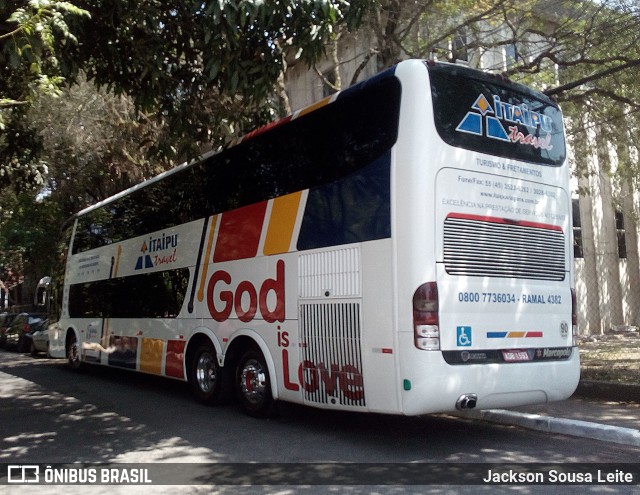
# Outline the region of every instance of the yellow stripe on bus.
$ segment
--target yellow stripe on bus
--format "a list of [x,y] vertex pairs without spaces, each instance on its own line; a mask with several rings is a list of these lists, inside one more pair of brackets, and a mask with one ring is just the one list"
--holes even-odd
[[204,263],[201,272],[200,281],[200,285],[197,296],[199,301],[202,302],[204,298],[204,289],[208,267],[210,261],[213,241],[215,231],[217,223],[218,216],[217,214],[212,217],[208,240],[206,251],[204,259]]
[[271,214],[268,229],[265,240],[263,251],[265,255],[271,255],[289,252],[302,192],[297,192],[273,199]]
[[334,95],[331,95],[321,100],[316,103],[302,109],[296,114],[296,118],[297,118],[304,115],[309,113],[330,103],[330,101]]
[[161,368],[164,342],[160,339],[148,338],[142,338],[140,358],[140,370],[158,375],[161,374]]
[[112,275],[113,278],[117,277],[119,267],[119,263],[122,252],[122,246],[118,244],[117,251],[117,255],[115,261],[114,271]]

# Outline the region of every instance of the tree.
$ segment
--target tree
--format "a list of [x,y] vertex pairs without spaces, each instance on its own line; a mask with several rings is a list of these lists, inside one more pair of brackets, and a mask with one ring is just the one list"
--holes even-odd
[[[356,81],[371,58],[376,60],[378,69],[386,68],[405,58],[433,58],[450,61],[462,60],[470,65],[491,70],[532,86],[556,98],[562,105],[570,126],[568,133],[583,132],[580,125],[572,128],[571,121],[582,122],[577,116],[590,112],[591,126],[603,123],[631,124],[640,109],[640,90],[636,84],[640,70],[640,9],[636,0],[597,0],[578,2],[571,0],[550,1],[546,0],[419,0],[408,2],[397,0],[376,0],[374,7],[364,20],[360,29],[368,38],[367,50],[358,69],[347,80]],[[615,138],[635,149],[635,140],[629,140],[628,133],[619,133]],[[634,175],[640,175],[636,165]]]
[[61,98],[44,97],[39,99],[33,106],[28,116],[46,151],[49,168],[46,185],[41,194],[52,198],[67,217],[81,209],[162,172],[172,165],[172,161],[148,158],[148,147],[153,143],[166,140],[164,129],[156,125],[155,120],[135,110],[132,100],[125,95],[119,96],[98,89],[87,81],[79,79],[76,85],[63,91]]
[[[203,148],[215,147],[256,126],[267,122],[280,114],[282,105],[276,88],[286,66],[285,60],[290,54],[310,63],[323,54],[325,40],[339,23],[355,25],[369,1],[320,0],[257,2],[248,0],[141,2],[130,0],[79,0],[73,3],[46,0],[31,0],[23,8],[18,1],[0,1],[0,18],[8,20],[0,26],[1,63],[9,77],[1,88],[4,122],[18,122],[24,117],[20,109],[43,91],[56,94],[62,85],[75,82],[82,69],[88,80],[118,95],[129,95],[138,111],[168,131],[167,139],[146,146],[150,154],[178,159],[196,156]],[[40,148],[34,135],[34,141],[28,145],[6,139],[0,143],[6,178],[0,187],[10,184],[14,177],[26,176],[16,184],[41,185],[46,168],[45,160],[39,160]],[[25,163],[29,164],[29,173],[18,174]]]
[[[276,86],[286,67],[285,58],[291,54],[311,63],[323,54],[325,40],[329,37],[337,23],[354,24],[367,2],[357,1],[352,4],[339,0],[320,0],[261,2],[242,0],[174,1],[141,4],[130,0],[103,0],[77,3],[91,12],[92,22],[83,24],[76,60],[85,68],[88,78],[97,84],[131,96],[137,108],[162,120],[171,133],[170,143],[177,148],[178,156],[194,156],[201,146],[215,147],[242,133],[279,115],[281,111]],[[167,154],[174,151],[160,145],[152,150]]]
[[[55,201],[45,200],[35,202],[29,194],[22,193],[18,195],[10,194],[2,198],[5,207],[9,206],[11,213],[10,217],[4,221],[0,230],[0,279],[8,285],[20,285],[24,282],[30,287],[44,275],[52,273],[52,269],[57,262],[62,248],[59,244],[60,237],[61,213]],[[29,302],[29,294],[34,292],[17,290],[13,292],[18,299],[11,304]]]
[[[4,261],[14,260],[14,266],[30,262],[34,273],[46,272],[49,258],[34,248],[50,245],[66,215],[167,168],[175,162],[224,143],[247,130],[273,119],[282,112],[278,82],[282,82],[288,56],[311,62],[323,53],[325,38],[333,32],[336,23],[356,23],[366,1],[318,0],[265,2],[243,1],[207,1],[135,2],[128,0],[77,1],[73,3],[36,0],[28,2],[0,1],[0,37],[0,61],[7,77],[0,84],[5,131],[0,138],[0,189],[6,189],[0,203],[0,255]],[[39,235],[37,229],[26,229],[18,236],[24,218],[39,219],[50,235],[49,240]],[[54,217],[38,215],[44,209],[57,212]],[[35,192],[24,195],[25,190],[41,191],[34,203]],[[85,79],[100,89],[93,91]],[[16,193],[6,193],[10,184]]]
[[[66,248],[63,228],[70,216],[88,205],[99,201],[170,167],[171,162],[148,159],[144,142],[153,142],[163,139],[163,130],[135,111],[133,103],[126,96],[116,97],[79,78],[77,85],[61,91],[60,97],[45,96],[37,99],[30,107],[25,118],[32,131],[37,134],[40,145],[47,151],[48,172],[45,183],[37,195],[31,191],[16,192],[12,189],[6,189],[0,197],[0,281],[20,277],[24,282],[24,301],[38,279],[52,272]],[[17,301],[21,291],[17,290],[13,292]]]
[[32,0],[22,7],[17,6],[23,2],[2,0],[0,4],[0,67],[4,75],[0,82],[0,158],[0,190],[10,185],[19,190],[42,186],[47,169],[46,163],[41,157],[42,148],[36,135],[28,126],[24,118],[27,108],[39,94],[55,95],[64,81],[60,67],[59,52],[77,41],[67,25],[67,18],[86,16],[87,12],[67,2],[44,0]]
[[[374,4],[362,22],[360,30],[366,33],[370,41],[367,52],[362,62],[351,78],[351,84],[358,80],[360,72],[371,59],[375,59],[378,70],[385,69],[406,58],[436,58],[454,62],[458,59],[465,59],[474,50],[476,59],[471,61],[473,66],[481,55],[485,42],[496,43],[494,39],[501,28],[500,20],[504,12],[514,6],[514,0],[418,0],[407,2],[396,0],[375,0]],[[526,1],[517,5],[527,5]]]
[[[4,21],[6,12],[13,12],[0,27],[0,61],[6,74],[10,76],[6,85],[2,87],[0,95],[0,110],[4,110],[28,104],[39,94],[56,94],[64,80],[59,69],[60,62],[57,52],[65,48],[66,43],[77,43],[77,39],[70,31],[65,16],[87,16],[88,12],[79,8],[68,2],[45,0],[30,0],[26,6],[17,8],[16,2],[2,0],[0,4],[0,13]],[[4,114],[0,112],[0,129],[4,126],[3,118]]]

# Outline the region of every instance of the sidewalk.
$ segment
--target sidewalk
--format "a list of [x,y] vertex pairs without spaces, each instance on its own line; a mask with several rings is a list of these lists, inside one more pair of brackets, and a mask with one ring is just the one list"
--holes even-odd
[[514,425],[535,430],[601,440],[640,447],[640,386],[622,386],[613,384],[594,382],[581,382],[575,394],[569,400],[545,404],[520,407],[512,410],[489,410],[464,412],[461,416],[504,424]]

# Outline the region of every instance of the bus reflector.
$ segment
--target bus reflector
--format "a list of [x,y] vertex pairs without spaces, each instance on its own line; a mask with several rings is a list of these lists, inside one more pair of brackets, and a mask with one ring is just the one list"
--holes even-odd
[[420,286],[415,292],[413,298],[413,309],[414,339],[415,345],[418,349],[427,350],[439,350],[440,348],[438,291],[436,282],[428,282]]

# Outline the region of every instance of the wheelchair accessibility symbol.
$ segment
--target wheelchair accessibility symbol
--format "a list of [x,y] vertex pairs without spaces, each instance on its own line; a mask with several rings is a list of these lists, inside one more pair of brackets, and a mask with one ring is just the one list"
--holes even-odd
[[462,347],[472,346],[472,332],[471,327],[461,326],[457,326],[457,346]]

